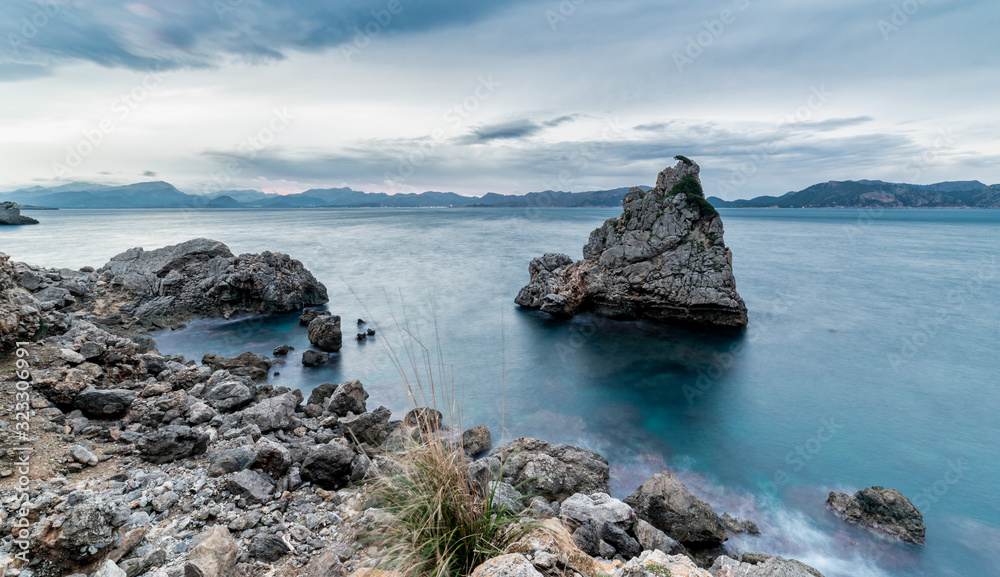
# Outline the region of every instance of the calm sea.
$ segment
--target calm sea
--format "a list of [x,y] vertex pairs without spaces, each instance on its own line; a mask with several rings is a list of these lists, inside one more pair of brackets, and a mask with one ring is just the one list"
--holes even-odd
[[[19,260],[55,267],[99,266],[131,246],[153,248],[202,236],[226,242],[234,252],[282,251],[302,261],[330,289],[330,310],[344,318],[345,346],[328,367],[307,371],[298,361],[308,342],[294,315],[226,321],[204,321],[156,337],[161,350],[199,359],[203,353],[269,352],[280,343],[297,348],[272,382],[308,391],[320,383],[360,378],[372,395],[369,408],[381,404],[401,413],[412,406],[409,390],[444,409],[450,399],[461,405],[462,425],[487,424],[497,439],[531,435],[599,450],[612,463],[613,491],[622,498],[653,473],[670,466],[719,509],[756,520],[763,535],[730,540],[736,548],[798,558],[830,576],[1000,576],[1000,243],[1000,211],[722,210],[739,289],[750,310],[750,328],[742,337],[724,336],[588,317],[562,322],[516,308],[512,298],[528,279],[528,260],[545,252],[565,252],[578,259],[588,234],[617,209],[355,209],[295,211],[70,210],[28,213],[44,222],[36,227],[0,227],[0,249]],[[829,490],[854,491],[872,484],[898,488],[924,511],[927,546],[901,545],[843,524],[823,508]],[[359,344],[352,337],[357,317],[379,331],[375,338]]]

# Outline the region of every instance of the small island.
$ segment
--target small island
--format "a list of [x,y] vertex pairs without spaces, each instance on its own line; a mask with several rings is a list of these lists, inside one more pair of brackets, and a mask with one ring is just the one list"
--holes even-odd
[[0,225],[13,225],[36,224],[40,223],[35,219],[20,215],[20,207],[17,203],[8,201],[0,204]]

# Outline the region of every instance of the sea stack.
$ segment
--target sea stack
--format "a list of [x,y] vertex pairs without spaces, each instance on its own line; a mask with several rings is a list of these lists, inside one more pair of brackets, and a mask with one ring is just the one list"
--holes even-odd
[[13,202],[5,201],[0,204],[0,225],[11,225],[38,224],[38,220],[20,215],[20,208],[18,204]]
[[584,260],[575,262],[565,254],[549,254],[533,259],[529,265],[530,281],[519,293],[514,302],[525,308],[538,309],[557,317],[570,317],[584,311],[616,319],[638,319],[695,326],[740,329],[747,326],[747,309],[737,290],[732,268],[732,253],[724,244],[722,218],[705,198],[699,176],[700,166],[686,157],[678,156],[676,165],[659,172],[655,187],[648,190],[633,186],[623,198],[623,215],[608,220],[592,233],[583,250]]

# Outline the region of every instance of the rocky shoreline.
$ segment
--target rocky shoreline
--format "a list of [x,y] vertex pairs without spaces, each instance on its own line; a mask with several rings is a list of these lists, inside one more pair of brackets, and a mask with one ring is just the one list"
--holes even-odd
[[[362,382],[318,385],[306,400],[301,392],[267,384],[271,360],[250,352],[231,358],[207,354],[199,362],[159,353],[145,331],[198,317],[294,310],[326,301],[326,290],[298,261],[277,253],[233,256],[223,244],[201,239],[154,251],[132,249],[98,270],[43,269],[0,258],[0,349],[9,356],[3,365],[3,420],[16,421],[20,412],[30,425],[22,437],[6,436],[0,446],[0,569],[5,577],[88,575],[95,577],[228,577],[233,576],[386,577],[378,564],[381,551],[364,537],[394,521],[372,495],[372,480],[396,467],[401,450],[430,429],[443,431],[456,451],[467,454],[468,481],[497,497],[504,506],[536,519],[537,527],[475,570],[474,576],[553,577],[560,575],[638,577],[820,576],[818,571],[796,561],[726,548],[731,532],[757,530],[752,522],[721,515],[666,471],[648,480],[624,501],[609,497],[609,462],[591,450],[521,438],[496,448],[485,426],[449,432],[434,409],[416,408],[399,418],[384,407],[371,408]],[[313,322],[333,323],[333,316],[307,312],[302,318],[312,336]],[[26,445],[33,450],[27,470],[18,461]],[[27,375],[26,387],[14,386]]]

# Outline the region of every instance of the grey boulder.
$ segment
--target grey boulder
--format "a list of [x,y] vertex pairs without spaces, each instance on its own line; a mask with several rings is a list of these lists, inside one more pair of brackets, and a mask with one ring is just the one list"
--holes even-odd
[[667,470],[646,480],[625,502],[635,510],[638,516],[680,543],[690,548],[705,548],[718,545],[726,541],[728,537],[719,517],[711,506],[692,492]]

